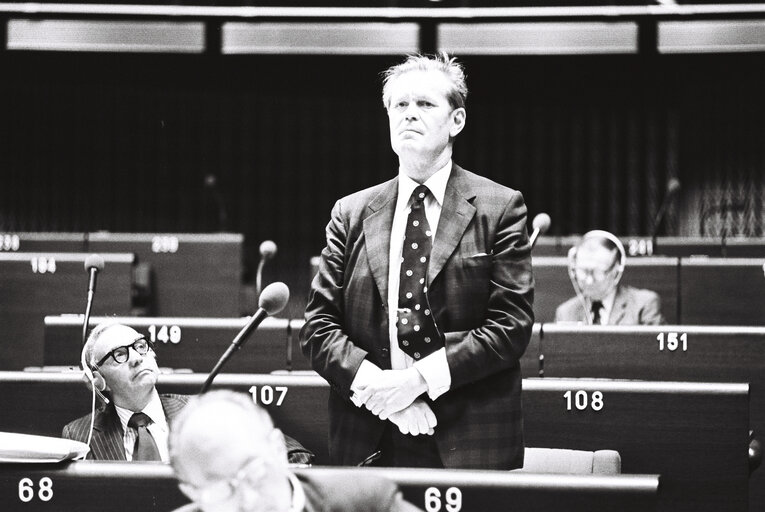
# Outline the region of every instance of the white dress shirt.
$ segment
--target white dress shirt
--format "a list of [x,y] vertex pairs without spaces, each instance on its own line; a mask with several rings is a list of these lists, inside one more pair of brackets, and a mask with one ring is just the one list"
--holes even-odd
[[[411,208],[410,199],[414,190],[419,184],[399,170],[398,194],[390,237],[390,243],[387,304],[388,304],[390,353],[392,369],[404,369],[414,366],[422,376],[427,384],[429,397],[434,400],[450,389],[451,377],[444,347],[416,362],[398,346],[397,315],[401,259],[407,221]],[[435,241],[447,184],[451,172],[452,164],[451,159],[446,165],[435,173],[424,183],[432,193],[425,198],[425,214]],[[363,360],[351,386],[353,393],[361,386],[373,380],[375,375],[382,370],[369,361]],[[362,405],[354,400],[357,406]]]
[[[157,391],[155,389],[149,402],[145,408],[141,411],[149,417],[153,422],[146,427],[153,437],[157,446],[162,462],[169,462],[168,441],[169,431],[167,422],[163,407]],[[128,423],[134,412],[128,409],[123,408],[115,404],[115,408],[118,415],[124,432],[123,439],[125,453],[127,461],[132,461],[134,448],[137,437],[137,429],[128,427]]]

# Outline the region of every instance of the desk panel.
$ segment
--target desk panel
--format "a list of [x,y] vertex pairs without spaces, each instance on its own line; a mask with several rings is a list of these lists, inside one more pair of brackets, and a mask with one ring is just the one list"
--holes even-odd
[[[175,369],[189,369],[194,372],[209,372],[247,322],[249,318],[185,318],[163,317],[91,317],[91,327],[107,320],[114,320],[132,327],[154,341],[159,365]],[[304,321],[273,318],[266,318],[243,346],[227,363],[222,370],[226,373],[268,373],[278,370],[310,370],[310,364],[300,351],[298,335]],[[75,365],[79,363],[81,318],[65,316],[45,316],[45,365],[52,366]]]
[[234,317],[240,315],[239,294],[241,285],[243,236],[239,234],[130,233],[97,232],[93,233],[44,233],[21,232],[0,234],[0,250],[17,251],[124,253],[135,253],[137,263],[150,263],[153,280],[153,302],[149,312],[159,316],[189,316]]
[[[677,283],[678,267],[678,258],[647,257],[645,258],[628,258],[623,277],[622,283],[655,291],[660,296],[662,313],[668,323],[677,323],[677,312],[678,288]],[[532,262],[536,282],[534,308],[536,322],[554,322],[556,308],[570,298],[576,296],[568,274],[568,259],[563,257],[533,257]]]
[[[759,439],[765,439],[765,328],[751,327],[671,326],[609,326],[597,327],[544,324],[541,350],[544,355],[545,376],[556,377],[639,379],[664,381],[671,380],[702,382],[748,382],[750,386],[750,425]],[[750,479],[750,510],[765,510],[765,471],[757,470]]]
[[711,384],[672,382],[619,381],[588,379],[545,379],[525,379],[523,391],[524,425],[527,445],[556,448],[575,448],[587,450],[612,449],[620,451],[623,473],[655,471],[662,475],[663,498],[660,510],[715,511],[746,511],[748,507],[748,384]]
[[[621,453],[623,473],[660,473],[671,507],[663,510],[746,510],[748,467],[748,386],[744,384],[709,384],[666,382],[642,382],[548,378],[524,380],[523,402],[526,445],[531,446],[590,450],[615,449]],[[319,464],[328,462],[326,444],[328,427],[327,410],[328,385],[319,376],[222,374],[216,380],[214,386],[249,392],[270,411],[277,425],[314,452]],[[90,397],[77,374],[34,374],[18,372],[0,372],[0,409],[7,412],[0,420],[0,430],[57,436],[66,422],[88,411]],[[189,375],[163,375],[158,386],[161,392],[197,393],[206,375]],[[602,409],[595,410],[591,407],[595,390],[601,393]],[[577,407],[583,403],[580,391],[586,394],[588,404],[582,411]],[[569,390],[572,410],[568,410],[565,395]]]
[[107,233],[99,232],[89,234],[89,251],[100,252],[134,252],[139,261],[151,264],[154,288],[153,292],[154,306],[150,312],[159,316],[195,316],[232,317],[240,315],[239,298],[242,274],[242,252],[243,236],[238,234],[170,234],[134,233]]
[[[0,324],[2,328],[0,343],[0,370],[19,370],[27,366],[39,366],[43,364],[44,329],[43,322],[45,315],[68,313],[84,313],[88,286],[88,275],[84,268],[84,261],[90,255],[83,253],[37,253],[13,252],[0,254]],[[129,314],[131,310],[131,292],[134,258],[133,254],[104,254],[105,268],[99,275],[97,292],[93,307],[93,314]]]
[[682,312],[682,324],[721,325],[741,325],[760,326],[765,325],[765,258],[744,258],[738,259],[726,258],[682,258],[680,270],[680,281]]
[[[744,258],[765,257],[765,238],[759,237],[734,237],[725,239],[708,237],[658,237],[654,245],[650,236],[622,236],[620,239],[628,256],[659,256],[688,257],[696,255],[703,255],[711,257],[729,257]],[[535,256],[566,256],[569,249],[582,238],[578,236],[542,236],[538,240],[533,252]]]
[[[202,373],[210,371],[238,333],[247,322],[247,318],[183,318],[161,317],[91,317],[90,325],[94,326],[103,321],[112,320],[131,326],[156,343],[155,348],[160,366],[175,369],[186,369]],[[310,362],[301,352],[298,336],[305,320],[291,320],[276,318],[266,318],[241,349],[231,358],[223,369],[224,373],[269,373],[275,371],[302,371],[311,370]],[[45,316],[45,366],[66,366],[75,365],[79,362],[80,346],[81,318],[74,316]],[[520,362],[523,377],[537,377],[539,370],[539,344],[540,324],[534,324],[529,345]]]
[[[313,467],[293,469],[299,475],[340,478],[351,483],[358,474],[370,474],[390,479],[398,484],[407,500],[424,510],[458,510],[462,512],[504,512],[509,508],[526,512],[559,512],[563,502],[568,512],[645,512],[655,510],[659,489],[659,475],[627,475],[603,476],[525,474],[494,471],[475,471]],[[178,490],[171,467],[162,464],[110,462],[77,462],[59,465],[0,464],[0,501],[15,510],[35,511],[76,510],[80,512],[131,512],[137,510],[145,512],[167,512],[189,501]],[[48,502],[39,498],[40,482],[46,478],[51,479],[52,497]],[[19,496],[19,482],[28,477],[35,492],[30,496]],[[460,500],[458,509],[453,498],[458,495]],[[431,498],[426,508],[426,495]]]

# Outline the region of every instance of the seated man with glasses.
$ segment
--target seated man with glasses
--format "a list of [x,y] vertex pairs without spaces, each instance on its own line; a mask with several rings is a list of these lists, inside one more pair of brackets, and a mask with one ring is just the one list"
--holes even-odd
[[179,488],[193,503],[180,508],[176,512],[208,511],[273,512],[353,511],[376,512],[415,512],[420,510],[403,500],[394,483],[361,470],[352,469],[331,475],[306,470],[298,475],[291,472],[287,464],[285,442],[281,431],[275,429],[268,413],[253,402],[250,396],[226,390],[218,390],[193,398],[174,422],[170,434],[170,449],[171,461],[179,482]]
[[[169,462],[168,447],[169,425],[188,402],[189,396],[172,394],[160,395],[155,387],[159,374],[156,356],[151,342],[132,328],[115,322],[106,322],[94,327],[83,348],[83,361],[88,364],[93,375],[93,385],[107,396],[109,401],[94,413],[93,417],[89,414],[71,422],[64,427],[62,437],[87,443],[92,428],[91,450],[86,458],[97,460],[158,461]],[[288,439],[290,463],[311,463],[314,455],[293,439]]]
[[560,305],[556,311],[555,322],[579,322],[591,325],[656,325],[664,323],[658,294],[650,290],[640,289],[620,284],[626,257],[622,244],[612,233],[596,230],[587,233],[582,239],[569,253],[569,275],[577,295]]

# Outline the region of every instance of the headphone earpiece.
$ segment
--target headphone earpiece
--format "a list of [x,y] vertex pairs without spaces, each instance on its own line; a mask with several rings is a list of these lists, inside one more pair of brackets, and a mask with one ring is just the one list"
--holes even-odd
[[96,389],[101,392],[105,391],[106,387],[106,383],[102,375],[98,372],[90,372],[93,376],[92,382]]
[[85,360],[87,356],[86,351],[87,343],[82,349],[80,361],[83,375],[88,384],[94,388],[99,396],[108,403],[108,400],[100,393],[106,390],[106,383],[102,375],[98,371],[94,371],[90,366],[89,362]]

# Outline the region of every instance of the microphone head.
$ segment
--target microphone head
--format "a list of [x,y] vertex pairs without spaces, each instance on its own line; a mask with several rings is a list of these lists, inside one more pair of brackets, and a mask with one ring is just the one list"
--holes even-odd
[[550,216],[546,213],[540,213],[535,216],[532,222],[533,229],[538,229],[540,234],[546,233],[549,228],[551,224],[551,220]]
[[266,240],[261,243],[259,247],[259,251],[261,256],[264,260],[268,260],[274,257],[277,251],[277,247],[275,243],[270,240]]
[[94,268],[98,271],[103,271],[105,263],[103,258],[97,254],[91,254],[85,259],[84,263],[84,267],[87,273],[90,269]]
[[678,191],[681,187],[680,181],[676,178],[671,178],[667,183],[667,195],[669,195],[673,194]]
[[260,308],[264,309],[269,315],[274,315],[282,311],[288,302],[290,293],[287,285],[282,282],[274,282],[265,287],[260,295],[258,304]]

